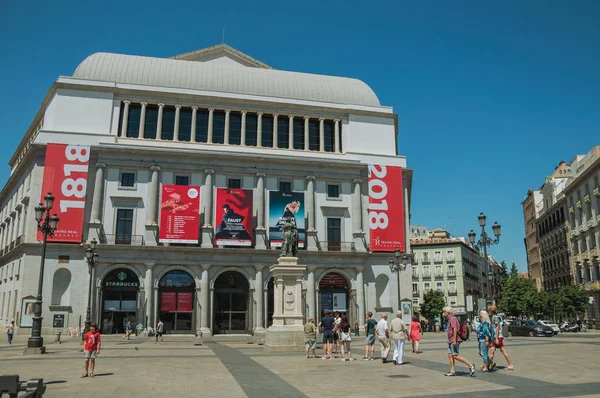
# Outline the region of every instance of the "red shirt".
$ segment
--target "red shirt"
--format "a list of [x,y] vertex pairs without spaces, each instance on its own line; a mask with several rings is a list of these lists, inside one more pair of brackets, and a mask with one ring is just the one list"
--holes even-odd
[[84,350],[87,351],[93,351],[97,350],[98,345],[100,341],[100,333],[98,332],[95,333],[89,332],[84,336],[85,343]]
[[454,341],[454,330],[457,330],[457,343],[463,342],[460,338],[460,328],[461,326],[459,320],[454,315],[450,314],[448,318],[447,326],[448,342],[451,345]]

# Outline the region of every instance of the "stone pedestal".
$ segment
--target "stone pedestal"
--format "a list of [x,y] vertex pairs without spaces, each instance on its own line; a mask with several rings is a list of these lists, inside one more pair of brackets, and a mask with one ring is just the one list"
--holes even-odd
[[297,264],[298,257],[280,257],[277,264],[270,267],[270,271],[274,279],[274,304],[273,325],[266,330],[264,348],[269,351],[304,351],[303,317],[302,306],[302,278],[306,270],[306,266]]

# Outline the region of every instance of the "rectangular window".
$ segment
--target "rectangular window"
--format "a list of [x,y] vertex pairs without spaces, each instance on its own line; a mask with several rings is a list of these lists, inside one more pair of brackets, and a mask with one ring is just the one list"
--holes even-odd
[[293,149],[304,149],[304,123],[303,118],[295,117],[293,121]]
[[209,111],[206,109],[198,109],[196,117],[196,142],[201,142],[206,143],[208,138],[208,127]]
[[318,119],[309,119],[309,150],[318,151],[320,150],[320,128]]
[[339,185],[333,184],[328,184],[327,189],[327,197],[330,198],[339,198],[340,194],[340,189]]
[[144,130],[144,138],[149,139],[156,139],[157,128],[158,116],[158,105],[146,105],[146,112]]
[[292,189],[291,182],[281,181],[279,183],[279,192],[284,193],[291,193],[292,191]]
[[278,148],[289,148],[289,117],[279,115],[277,123],[277,138]]
[[191,132],[192,112],[192,108],[181,108],[180,111],[179,129],[178,136],[178,141],[189,142],[191,139]]
[[427,292],[431,289],[431,285],[430,282],[425,282],[424,285],[424,291]]
[[241,145],[241,112],[230,112],[229,129],[229,144],[234,145]]
[[456,306],[457,302],[456,299],[457,298],[453,296],[449,298],[449,302],[451,306]]
[[419,304],[419,303],[418,299],[414,299],[412,300],[413,306],[418,306]]
[[225,115],[225,111],[215,110],[213,114],[213,143],[223,144],[224,142]]
[[175,185],[180,185],[185,186],[189,185],[189,176],[187,176],[177,175],[179,176],[175,176]]
[[246,116],[246,146],[257,146],[257,134],[258,118],[257,114],[249,113]]
[[273,115],[263,115],[262,120],[262,147],[273,147]]
[[422,261],[424,263],[428,263],[429,261],[428,254],[427,252],[423,252]]
[[450,281],[448,284],[449,292],[455,293],[456,291],[456,283],[454,281]]
[[228,179],[228,188],[235,189],[240,189],[241,187],[241,179]]
[[436,290],[443,290],[443,282],[436,282]]
[[414,293],[418,293],[418,285],[415,283],[413,283],[412,286],[412,292]]
[[455,259],[454,251],[452,250],[448,250],[446,254],[446,260],[449,261],[454,261]]
[[117,244],[131,244],[132,235],[133,219],[133,209],[117,209],[116,231],[115,242]]
[[455,276],[455,269],[453,265],[449,265],[448,268],[448,275],[451,276]]
[[128,117],[126,137],[131,138],[138,138],[139,134],[140,121],[141,111],[141,104],[129,104],[129,113]]
[[335,123],[331,120],[325,120],[324,123],[324,152],[334,152],[335,148],[335,133],[334,129]]
[[440,266],[436,266],[435,269],[435,276],[438,277],[442,276],[442,267]]
[[327,229],[328,251],[341,251],[341,218],[327,218]]
[[135,173],[131,172],[122,172],[120,176],[120,182],[119,186],[122,187],[135,187]]
[[441,251],[435,251],[434,254],[434,261],[437,262],[441,262],[442,260],[442,256]]
[[163,116],[162,125],[161,140],[173,140],[174,135],[175,117],[175,107],[165,106],[163,108]]

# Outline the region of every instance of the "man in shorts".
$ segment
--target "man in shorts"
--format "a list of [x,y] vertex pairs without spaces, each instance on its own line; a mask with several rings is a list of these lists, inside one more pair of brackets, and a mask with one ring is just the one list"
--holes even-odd
[[[372,317],[372,312],[368,312],[366,315],[367,319],[365,326],[364,324],[366,334],[365,345],[365,355],[362,360],[374,360],[375,344],[375,332],[377,323]],[[369,359],[369,349],[371,354]]]
[[156,328],[155,339],[155,344],[157,344],[160,337],[160,345],[164,344],[163,343],[163,339],[164,325],[163,323],[159,318],[158,321]]
[[318,326],[323,336],[323,354],[322,359],[333,359],[332,351],[333,335],[334,317],[329,316],[329,312],[326,308],[324,311],[324,316]]
[[494,370],[496,364],[493,360],[496,349],[500,350],[505,358],[508,364],[507,370],[514,370],[514,367],[511,361],[507,351],[504,345],[504,338],[502,330],[502,320],[497,314],[497,306],[491,305],[487,307],[488,309],[488,313],[492,316],[491,320],[495,328],[495,335],[491,346],[489,352],[490,371]]
[[[312,358],[316,357],[316,326],[314,323],[314,317],[309,317],[308,322],[304,326],[304,333],[306,354],[306,358]],[[312,350],[312,357],[309,355]]]
[[465,364],[469,367],[471,377],[475,377],[475,366],[467,360],[459,355],[459,347],[462,340],[459,334],[461,325],[458,319],[453,314],[453,309],[450,305],[443,308],[443,314],[448,320],[447,324],[448,346],[448,356],[450,367],[450,372],[446,373],[445,376],[456,376],[455,371],[455,361],[459,361]]
[[90,330],[85,334],[84,338],[85,346],[84,344],[85,372],[81,377],[88,377],[94,378],[95,360],[100,353],[101,342],[100,333],[96,330],[98,330],[97,324],[93,323],[90,326]]

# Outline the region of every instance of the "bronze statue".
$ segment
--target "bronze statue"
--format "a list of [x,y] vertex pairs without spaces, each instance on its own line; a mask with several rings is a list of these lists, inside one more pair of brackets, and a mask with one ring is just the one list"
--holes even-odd
[[290,221],[286,221],[283,225],[282,241],[281,252],[280,257],[297,257],[298,251],[298,231],[296,225]]

